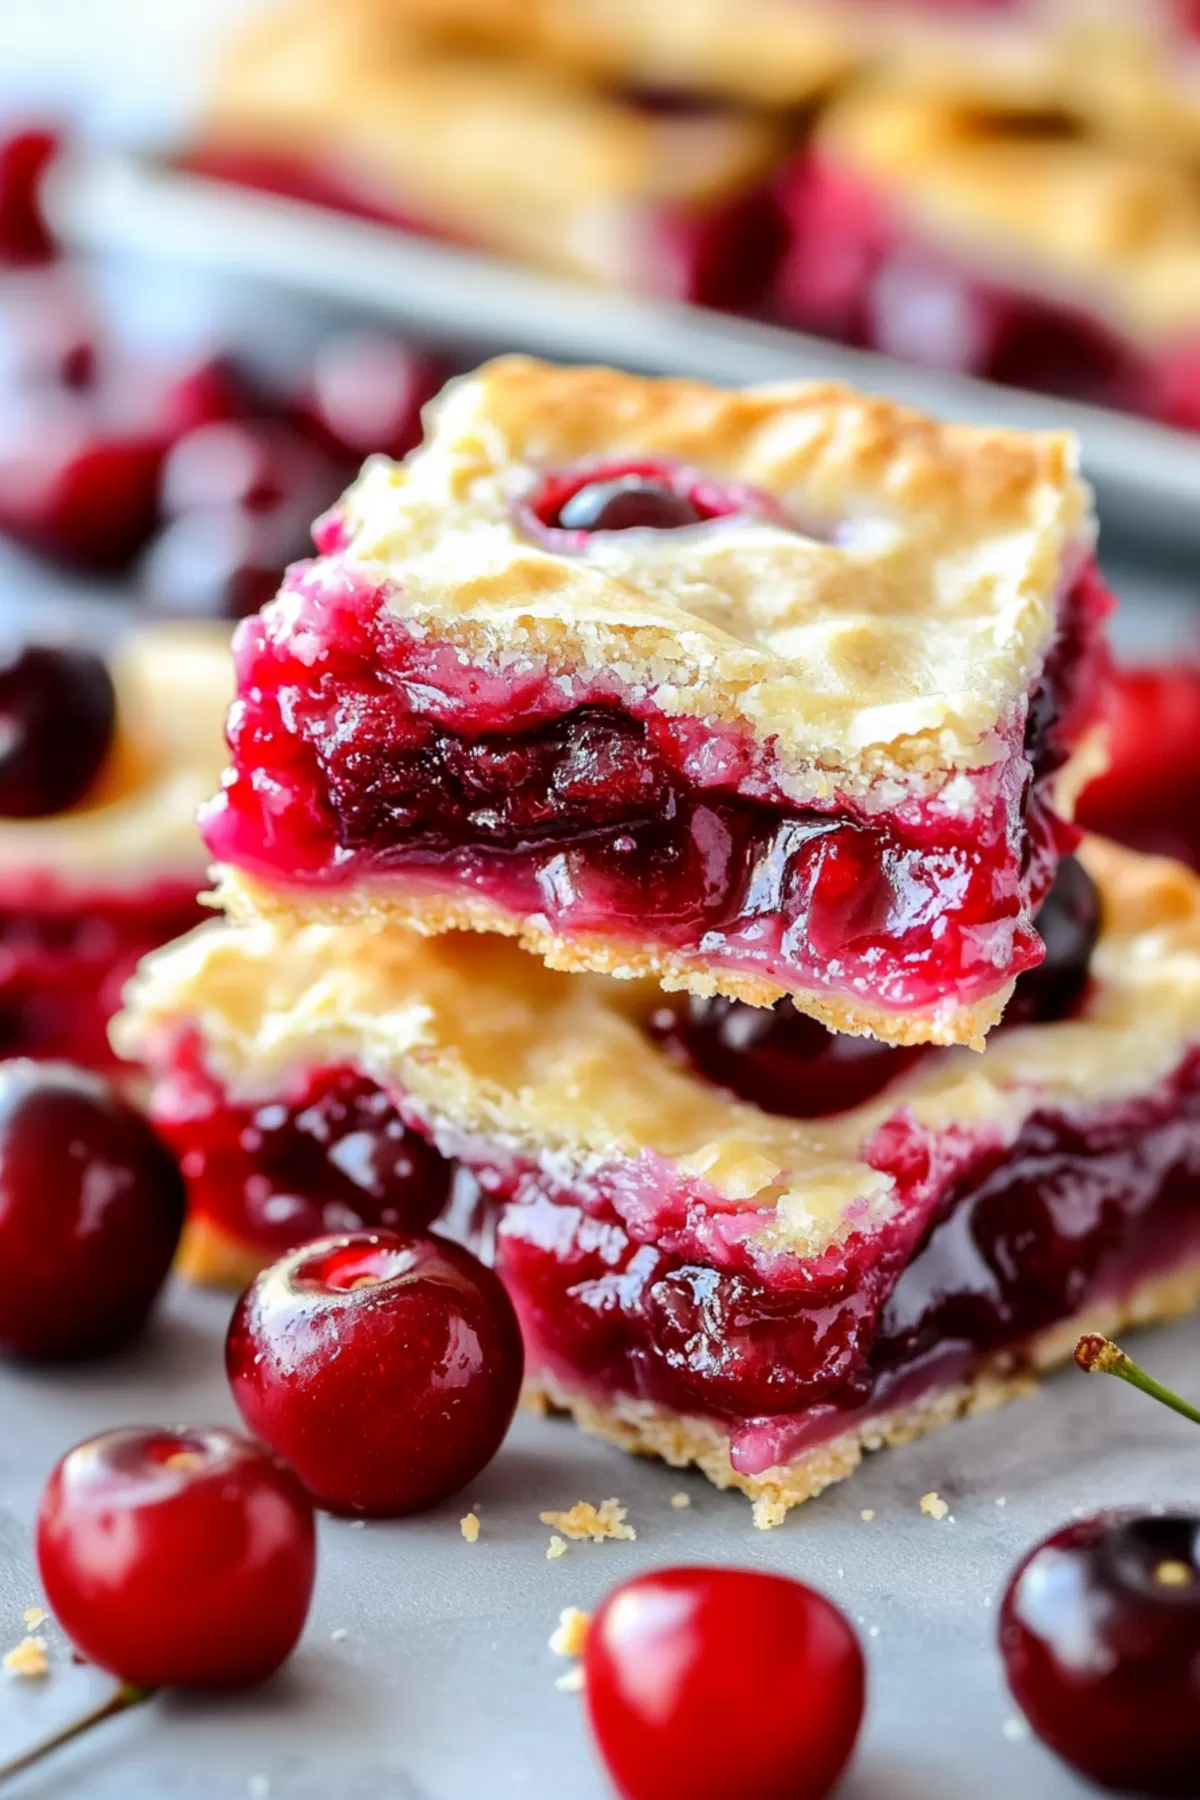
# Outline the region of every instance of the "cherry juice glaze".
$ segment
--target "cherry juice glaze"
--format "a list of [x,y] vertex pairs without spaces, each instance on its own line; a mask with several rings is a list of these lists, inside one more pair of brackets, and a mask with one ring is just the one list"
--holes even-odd
[[[969,817],[934,794],[867,818],[832,800],[799,808],[783,792],[772,750],[733,726],[661,714],[648,699],[624,693],[610,669],[563,676],[466,665],[448,645],[415,640],[386,608],[384,594],[336,563],[294,570],[278,602],[238,631],[239,699],[229,719],[234,772],[203,821],[213,855],[269,883],[322,889],[395,876],[417,891],[481,893],[511,916],[545,915],[559,932],[646,941],[795,986],[871,995],[898,1011],[977,1001],[1039,959],[1040,947],[1028,921],[1077,835],[1052,811],[1052,776],[1096,711],[1106,660],[1100,625],[1111,603],[1094,564],[1085,564],[1062,603],[1060,628],[1029,712],[1007,722],[1008,755],[968,776],[976,798]],[[338,542],[336,518],[323,528],[322,542]]]

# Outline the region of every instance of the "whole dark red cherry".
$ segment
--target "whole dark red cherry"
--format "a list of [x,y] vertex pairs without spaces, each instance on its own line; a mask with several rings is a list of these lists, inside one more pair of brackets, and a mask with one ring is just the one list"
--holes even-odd
[[[799,1011],[788,997],[769,1008],[757,1008],[722,996],[706,999],[692,997],[677,1026],[679,1042],[706,1076],[766,1111],[790,1117],[811,1118],[837,1113],[862,1103],[892,1081],[921,1054],[920,1048],[891,1046],[874,1039],[836,1033]],[[669,1042],[674,1034],[670,1027],[663,1034]]]
[[833,1788],[849,1759],[861,1723],[865,1685],[864,1661],[854,1631],[841,1612],[819,1593],[785,1576],[726,1568],[684,1567],[657,1571],[628,1581],[608,1595],[591,1623],[585,1650],[585,1693],[591,1728],[611,1778],[623,1800],[820,1800]]
[[142,1325],[168,1272],[184,1222],[184,1186],[178,1166],[144,1119],[97,1076],[66,1064],[13,1060],[0,1064],[0,1351],[32,1358],[65,1358],[97,1353],[129,1339]]
[[334,1512],[396,1517],[435,1505],[475,1477],[497,1451],[515,1411],[523,1373],[523,1348],[514,1309],[498,1277],[458,1244],[432,1237],[366,1231],[318,1240],[292,1252],[258,1277],[241,1298],[230,1324],[225,1361],[233,1395],[248,1426],[285,1458],[318,1503]]
[[1140,1515],[1114,1512],[1071,1523],[1039,1544],[1015,1571],[1005,1596],[1000,1622],[1000,1645],[1010,1689],[1033,1729],[1051,1749],[1087,1778],[1114,1791],[1158,1795],[1195,1795],[1200,1786],[1200,1515]]
[[1035,926],[1045,945],[1044,962],[1020,975],[1005,1014],[1005,1023],[1051,1022],[1067,1017],[1081,1000],[1087,986],[1091,956],[1100,933],[1101,913],[1097,889],[1081,863],[1074,856],[1061,860],[1055,880],[1035,919]]
[[55,246],[41,207],[40,192],[43,178],[59,147],[57,135],[46,129],[31,128],[15,132],[0,141],[0,261],[12,264],[30,264],[49,260],[55,254]]
[[563,529],[593,532],[639,529],[670,530],[701,523],[705,515],[686,495],[677,492],[664,483],[642,474],[631,473],[590,483],[577,489],[559,508],[557,517],[549,522]]
[[103,660],[91,652],[55,646],[27,645],[0,662],[0,817],[39,817],[61,812],[79,800],[94,783],[110,747],[116,720],[116,697],[111,677]]
[[235,1688],[256,1684],[271,1675],[292,1652],[307,1619],[315,1572],[315,1531],[312,1505],[293,1473],[270,1451],[225,1428],[125,1427],[106,1432],[74,1447],[57,1465],[43,1490],[37,1516],[36,1549],[41,1579],[52,1613],[86,1658],[140,1689],[174,1686]]

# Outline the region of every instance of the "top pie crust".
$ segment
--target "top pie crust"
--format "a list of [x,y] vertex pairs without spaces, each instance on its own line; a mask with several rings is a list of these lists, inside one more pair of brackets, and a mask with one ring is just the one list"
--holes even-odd
[[1114,143],[1038,128],[1035,120],[989,112],[985,105],[947,90],[871,85],[852,91],[826,114],[816,136],[817,149],[837,166],[860,174],[908,226],[939,244],[948,242],[1008,285],[1031,281],[1110,319],[1135,337],[1170,340],[1195,330],[1200,311],[1200,192],[1188,168]]
[[[1055,625],[1057,600],[1095,538],[1090,492],[1079,476],[1073,436],[947,424],[833,383],[788,383],[731,392],[689,380],[651,380],[600,368],[563,369],[509,357],[451,384],[428,415],[425,444],[401,466],[373,458],[344,502],[349,564],[388,589],[388,606],[410,632],[449,642],[471,660],[499,667],[544,665],[557,676],[603,671],[665,713],[731,722],[770,742],[788,795],[798,800],[851,792],[880,807],[950,771],[986,766],[1008,752],[1001,739],[1038,672]],[[780,500],[795,529],[743,515],[680,531],[595,534],[577,554],[542,546],[520,522],[520,504],[547,470],[632,456],[672,459],[722,481],[760,489]],[[287,632],[291,615],[286,592],[270,628]]]
[[1105,924],[1093,961],[1093,992],[1082,1015],[1063,1022],[1013,1028],[992,1037],[981,1057],[955,1048],[928,1054],[884,1094],[838,1117],[798,1122],[769,1115],[677,1067],[637,1024],[654,1005],[656,989],[553,973],[500,938],[449,935],[429,942],[399,930],[212,923],[145,961],[112,1031],[118,1053],[155,1063],[155,1043],[184,1025],[198,1029],[207,1065],[237,1099],[267,1097],[295,1070],[345,1060],[402,1093],[452,1155],[483,1138],[492,1163],[506,1152],[540,1162],[552,1176],[569,1181],[611,1164],[649,1156],[703,1197],[755,1213],[755,1232],[772,1245],[808,1257],[889,1217],[892,1179],[861,1161],[862,1149],[878,1126],[902,1106],[933,1132],[963,1126],[1005,1143],[1035,1108],[1085,1106],[1144,1093],[1165,1077],[1200,1033],[1200,882],[1180,866],[1088,839],[1081,853],[1101,892]]
[[257,19],[229,50],[211,99],[204,127],[205,144],[315,163],[385,208],[532,260],[616,283],[649,283],[652,248],[636,221],[648,207],[709,205],[741,190],[762,176],[786,141],[774,121],[732,111],[671,114],[639,109],[534,63],[486,60],[460,51],[432,49],[393,25],[376,6],[309,4]]
[[89,896],[144,887],[159,878],[202,878],[206,858],[196,825],[197,810],[218,783],[225,760],[224,719],[234,690],[228,630],[166,624],[140,629],[120,644],[109,661],[118,703],[114,743],[96,786],[71,810],[40,818],[0,819],[0,892],[7,898],[28,886],[33,895],[49,880],[57,893],[75,888]]

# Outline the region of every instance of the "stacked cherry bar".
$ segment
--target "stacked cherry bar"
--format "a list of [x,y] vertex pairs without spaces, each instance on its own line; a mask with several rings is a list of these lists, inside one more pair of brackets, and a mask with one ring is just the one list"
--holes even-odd
[[477,9],[442,0],[392,0],[373,9],[284,0],[231,45],[188,163],[195,170],[517,258],[570,275],[758,315],[920,362],[1146,414],[1192,430],[1200,426],[1200,340],[1197,333],[1200,209],[1190,171],[1200,139],[1200,70],[1194,9],[1168,1],[1090,10],[1071,0],[996,5],[940,0],[711,0],[639,7],[546,0],[539,6]]
[[402,468],[377,461],[317,531],[322,554],[237,634],[231,770],[204,823],[232,917],[148,963],[118,1040],[156,1072],[153,1110],[192,1184],[188,1265],[199,1275],[241,1275],[315,1230],[431,1222],[498,1232],[499,1262],[523,1318],[532,1391],[627,1445],[694,1462],[760,1501],[764,1523],[853,1467],[865,1445],[901,1438],[1012,1390],[1078,1318],[1153,1317],[1195,1300],[1195,1042],[1200,1033],[1199,894],[1185,872],[1093,845],[1080,863],[1066,809],[1092,762],[1107,673],[1092,514],[1069,440],[945,426],[835,387],[793,385],[744,393],[506,359],[452,385],[429,416],[427,441]]

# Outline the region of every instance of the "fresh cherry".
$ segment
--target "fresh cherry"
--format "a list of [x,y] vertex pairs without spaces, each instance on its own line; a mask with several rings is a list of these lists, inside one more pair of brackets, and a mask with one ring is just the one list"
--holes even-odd
[[49,130],[30,128],[12,134],[0,142],[0,262],[11,264],[30,264],[50,260],[55,253],[55,246],[41,208],[40,193],[43,178],[58,149],[58,137]]
[[442,387],[443,371],[430,359],[417,355],[399,340],[378,332],[356,330],[335,333],[319,345],[312,364],[311,389],[304,411],[311,428],[356,463],[372,452],[400,459],[421,440],[421,408]]
[[116,719],[116,692],[104,661],[89,651],[29,644],[0,661],[0,817],[39,817],[63,811],[81,798],[93,784],[109,751]]
[[1200,1516],[1111,1513],[1071,1523],[1042,1542],[1024,1560],[1009,1583],[1000,1619],[1000,1642],[1009,1686],[1032,1727],[1048,1746],[1084,1776],[1114,1791],[1161,1795],[1192,1795],[1200,1791]]
[[686,495],[676,492],[663,483],[640,474],[630,473],[606,480],[589,483],[577,489],[561,506],[553,523],[561,529],[598,532],[634,529],[670,530],[698,524],[705,516]]
[[854,1037],[834,1032],[800,1012],[789,998],[770,1008],[757,1008],[723,997],[707,999],[692,997],[682,1015],[666,1009],[650,1023],[671,1049],[677,1046],[712,1080],[771,1113],[800,1118],[818,1117],[840,1112],[864,1102],[892,1081],[921,1054],[920,1048],[890,1046],[868,1037]]
[[608,1770],[623,1800],[819,1800],[834,1787],[849,1758],[860,1726],[864,1702],[865,1666],[854,1631],[841,1612],[819,1593],[785,1576],[725,1568],[687,1567],[661,1570],[625,1582],[607,1597],[590,1625],[585,1652],[585,1691],[591,1727]]
[[1048,1022],[1066,1018],[1077,1006],[1087,987],[1091,957],[1101,929],[1100,899],[1094,884],[1078,859],[1068,856],[1060,862],[1055,880],[1034,922],[1046,948],[1043,962],[1020,976],[1005,1014],[1006,1024]]
[[41,1496],[35,1533],[39,1572],[50,1607],[66,1634],[86,1657],[139,1690],[173,1686],[237,1688],[262,1682],[286,1661],[301,1634],[309,1608],[316,1566],[313,1507],[293,1473],[270,1451],[225,1428],[124,1427],[103,1433],[71,1449],[54,1469]]
[[242,1297],[231,1321],[226,1348],[227,1370],[235,1399],[249,1427],[286,1458],[317,1502],[335,1512],[395,1516],[431,1507],[469,1482],[494,1456],[512,1420],[523,1374],[523,1349],[514,1309],[498,1277],[464,1248],[436,1237],[365,1231],[317,1241],[290,1253],[256,1279]]
[[73,1357],[99,1352],[129,1339],[143,1323],[170,1267],[185,1217],[183,1181],[175,1161],[141,1116],[98,1077],[68,1065],[17,1060],[0,1064],[0,1350],[28,1357]]

